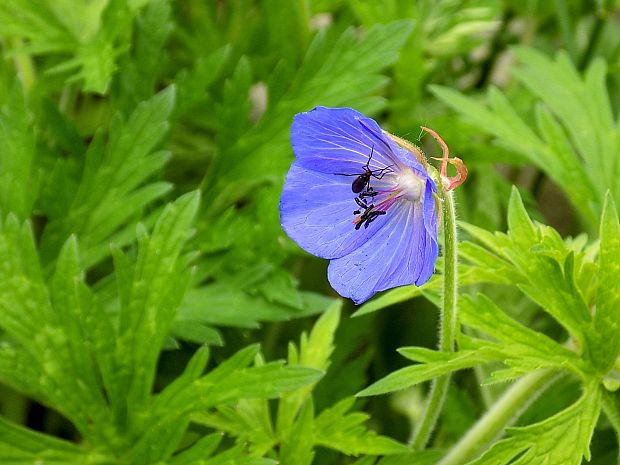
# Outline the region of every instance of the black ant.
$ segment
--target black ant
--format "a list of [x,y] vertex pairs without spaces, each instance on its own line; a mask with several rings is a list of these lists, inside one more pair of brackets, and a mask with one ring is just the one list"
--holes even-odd
[[[367,163],[363,166],[364,172],[360,174],[350,174],[336,173],[337,175],[348,176],[358,176],[353,182],[351,187],[353,193],[361,193],[360,196],[363,200],[364,197],[371,197],[378,194],[369,186],[370,178],[373,177],[377,179],[382,179],[385,174],[392,171],[391,169],[392,165],[379,169],[373,170],[370,169],[369,164],[372,159],[374,152],[374,146],[373,146]],[[365,189],[366,187],[366,192],[361,192]]]
[[[374,203],[369,205],[364,199],[364,192],[357,197],[356,196],[355,200],[357,204],[361,208],[352,212],[356,215],[362,214],[355,225],[355,229],[359,230],[363,224],[365,229],[379,216],[384,215],[388,212],[385,211],[377,210],[376,211]],[[365,193],[373,198],[378,192]]]

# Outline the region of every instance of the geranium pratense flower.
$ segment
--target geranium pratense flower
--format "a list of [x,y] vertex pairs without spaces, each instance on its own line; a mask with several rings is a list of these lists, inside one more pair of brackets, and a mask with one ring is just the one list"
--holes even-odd
[[292,146],[296,157],[288,173],[280,202],[281,222],[285,231],[301,248],[314,255],[331,260],[328,269],[328,278],[332,286],[340,295],[350,298],[358,305],[379,291],[408,284],[422,285],[431,277],[438,254],[436,205],[433,194],[436,190],[435,183],[415,156],[384,133],[375,121],[350,108],[318,108],[295,116],[291,131]]

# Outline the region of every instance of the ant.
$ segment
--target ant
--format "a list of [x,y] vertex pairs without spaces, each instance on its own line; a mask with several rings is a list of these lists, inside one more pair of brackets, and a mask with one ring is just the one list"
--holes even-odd
[[[379,216],[384,215],[388,212],[385,211],[377,210],[376,211],[374,203],[369,205],[364,199],[364,192],[355,198],[356,203],[361,208],[352,212],[356,215],[361,215],[355,224],[355,229],[359,230],[363,224],[365,229]],[[369,192],[366,196],[374,197],[378,192]]]
[[[348,176],[357,176],[357,178],[353,181],[351,186],[352,192],[357,194],[360,193],[360,198],[377,196],[377,194],[369,185],[371,176],[377,179],[382,179],[385,174],[392,171],[391,169],[392,165],[379,169],[371,170],[369,164],[372,159],[374,152],[374,145],[371,149],[371,153],[367,162],[363,167],[364,172],[360,174],[350,174],[336,173],[337,175]],[[361,192],[365,189],[366,187],[366,192]]]

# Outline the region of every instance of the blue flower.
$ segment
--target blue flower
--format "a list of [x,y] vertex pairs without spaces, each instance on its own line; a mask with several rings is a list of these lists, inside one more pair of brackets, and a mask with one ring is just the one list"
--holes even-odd
[[291,130],[291,141],[296,158],[289,170],[280,202],[281,224],[286,233],[304,250],[319,257],[329,259],[328,278],[332,286],[339,294],[360,304],[379,291],[410,284],[421,285],[430,279],[438,255],[436,206],[433,193],[437,191],[435,183],[415,156],[386,135],[375,121],[350,108],[318,108],[296,115]]

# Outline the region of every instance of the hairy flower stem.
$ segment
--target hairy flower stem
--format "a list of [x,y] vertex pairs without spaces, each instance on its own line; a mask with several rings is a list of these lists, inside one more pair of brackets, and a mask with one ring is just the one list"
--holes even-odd
[[[457,325],[457,305],[458,291],[456,214],[453,193],[444,189],[442,197],[442,205],[444,236],[444,274],[441,311],[441,322],[439,350],[447,352],[454,351]],[[411,446],[417,450],[425,448],[441,412],[450,380],[450,374],[434,378],[421,420],[416,429],[410,442]]]
[[512,424],[527,407],[559,377],[558,373],[551,370],[538,370],[523,377],[506,390],[502,397],[495,403],[461,439],[458,443],[453,446],[437,465],[462,465],[469,462],[480,454],[493,440],[497,438],[504,428]]

